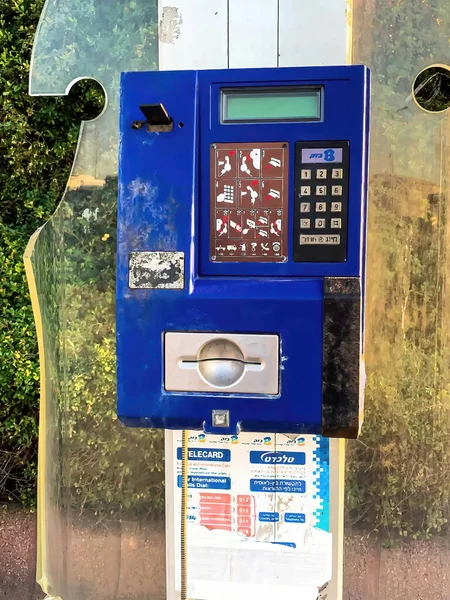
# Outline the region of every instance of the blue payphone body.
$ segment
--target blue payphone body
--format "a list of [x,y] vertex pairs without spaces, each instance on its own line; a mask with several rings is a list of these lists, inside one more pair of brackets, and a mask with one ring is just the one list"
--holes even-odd
[[294,433],[318,433],[326,436],[357,437],[361,425],[364,287],[370,80],[368,68],[361,66],[125,73],[121,80],[117,278],[117,339],[118,415],[125,425],[177,429],[202,429],[209,433],[236,433],[240,431]]

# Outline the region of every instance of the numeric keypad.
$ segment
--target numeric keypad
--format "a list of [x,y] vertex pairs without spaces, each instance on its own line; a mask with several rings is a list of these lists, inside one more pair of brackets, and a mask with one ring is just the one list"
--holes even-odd
[[[294,242],[294,260],[312,262],[338,262],[346,260],[347,230],[348,178],[348,142],[299,142],[296,146],[296,198]],[[302,162],[302,149],[304,149],[305,162]],[[318,159],[321,152],[323,161]],[[336,166],[331,163],[340,161]],[[314,148],[318,149],[316,155]]]

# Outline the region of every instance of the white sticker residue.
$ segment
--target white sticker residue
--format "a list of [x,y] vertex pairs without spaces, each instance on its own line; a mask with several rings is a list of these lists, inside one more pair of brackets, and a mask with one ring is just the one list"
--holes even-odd
[[184,286],[184,253],[180,252],[132,252],[129,258],[129,288],[134,289],[182,289]]

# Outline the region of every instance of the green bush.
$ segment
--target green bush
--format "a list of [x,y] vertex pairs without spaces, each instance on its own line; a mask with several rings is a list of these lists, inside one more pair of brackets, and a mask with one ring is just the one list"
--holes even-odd
[[100,87],[91,82],[78,84],[68,98],[33,98],[28,95],[29,64],[34,33],[44,0],[33,2],[16,3],[0,1],[0,265],[0,498],[33,504],[35,500],[37,425],[39,386],[37,345],[30,302],[23,264],[23,252],[31,234],[50,217],[62,194],[71,168],[81,119],[94,117],[102,107],[103,97]]
[[379,371],[369,376],[366,392],[366,419],[363,436],[359,442],[349,445],[347,476],[347,507],[349,522],[359,530],[386,533],[390,536],[417,537],[428,537],[434,534],[448,531],[450,508],[450,480],[448,476],[448,466],[450,462],[450,450],[448,444],[450,395],[448,391],[436,395],[437,386],[435,366],[442,358],[433,353],[429,354],[406,341],[401,360],[397,365],[400,376],[395,380]]
[[[45,326],[46,364],[46,387],[52,397],[48,404],[47,429],[53,432],[48,438],[46,475],[56,496],[50,500],[74,507],[113,512],[130,509],[152,513],[160,511],[163,505],[163,437],[161,432],[126,430],[116,421],[115,410],[114,271],[115,261],[117,178],[108,178],[104,187],[91,189],[87,187],[68,191],[63,205],[58,208],[57,215],[39,236],[35,270]],[[93,82],[80,82],[66,98],[33,98],[28,95],[29,62],[35,28],[43,5],[42,1],[30,4],[0,5],[0,43],[3,53],[0,57],[0,89],[3,93],[0,109],[0,208],[1,292],[9,304],[0,304],[0,352],[0,391],[2,398],[0,417],[0,437],[5,454],[0,454],[0,497],[30,504],[35,503],[37,422],[39,394],[37,345],[23,265],[22,255],[30,235],[52,215],[63,193],[72,165],[81,122],[97,115],[103,105],[103,91]],[[108,36],[95,35],[87,40],[84,33],[85,7],[75,7],[71,16],[82,24],[73,32],[80,46],[85,41],[91,53],[97,51],[109,60],[106,72],[99,63],[103,82],[115,87],[121,66],[136,67],[136,60],[151,69],[155,34],[156,3],[150,2],[139,12],[135,4],[125,7],[118,2],[106,10],[100,3],[93,3],[89,10],[100,12],[111,24],[117,43],[115,55]],[[65,76],[73,58],[70,47],[58,57],[58,73],[54,76],[53,55],[45,59],[46,46],[40,53],[40,75],[54,84]],[[112,162],[108,152],[117,152],[115,128],[102,121],[101,139],[102,159]],[[68,14],[56,10],[56,21],[51,24],[52,32],[62,26]],[[98,219],[88,223],[81,213],[96,206]],[[127,18],[129,32],[115,27],[115,20]],[[15,313],[23,305],[26,311],[21,321]],[[12,335],[3,335],[11,319]],[[92,168],[88,147],[87,163],[83,167]],[[20,326],[26,327],[27,336],[20,336]],[[24,380],[28,382],[17,393],[17,385]],[[110,93],[112,105],[117,101],[116,94]],[[10,271],[17,273],[11,280]]]
[[422,217],[416,218],[401,215],[410,213],[408,193],[414,189],[414,181],[389,176],[371,181],[371,226],[367,297],[368,329],[368,377],[365,402],[365,420],[361,440],[348,444],[347,463],[347,516],[350,523],[358,528],[406,537],[425,537],[447,531],[450,514],[450,479],[448,475],[450,452],[448,441],[450,426],[450,385],[448,367],[448,336],[445,319],[445,279],[447,264],[445,248],[446,215],[445,196],[432,194],[423,199]]
[[[65,363],[67,383],[64,398],[67,409],[64,416],[67,428],[66,457],[70,471],[70,504],[76,509],[88,508],[100,513],[123,513],[130,511],[135,517],[137,513],[160,517],[164,507],[164,437],[162,431],[147,429],[126,429],[118,421],[116,415],[115,315],[114,288],[115,273],[117,177],[109,177],[101,188],[82,188],[67,192],[64,205],[65,257],[64,265],[66,317],[65,340]],[[90,222],[88,234],[83,212],[93,207],[97,208],[96,219]]]
[[26,229],[8,227],[0,222],[0,271],[2,275],[0,282],[0,328],[1,332],[0,355],[0,393],[2,400],[0,404],[0,437],[2,441],[0,451],[0,494],[14,499],[29,500],[34,497],[34,483],[36,475],[35,455],[36,449],[36,423],[39,373],[36,357],[36,344],[35,333],[32,324],[32,311],[24,283],[25,278],[22,257],[23,249],[28,237]]

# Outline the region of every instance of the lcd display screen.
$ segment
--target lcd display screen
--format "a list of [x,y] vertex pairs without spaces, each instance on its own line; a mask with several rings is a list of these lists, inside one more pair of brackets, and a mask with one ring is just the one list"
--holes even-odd
[[297,121],[319,121],[321,117],[322,93],[321,88],[302,87],[298,87],[238,88],[221,90],[222,108],[222,123],[245,122]]

